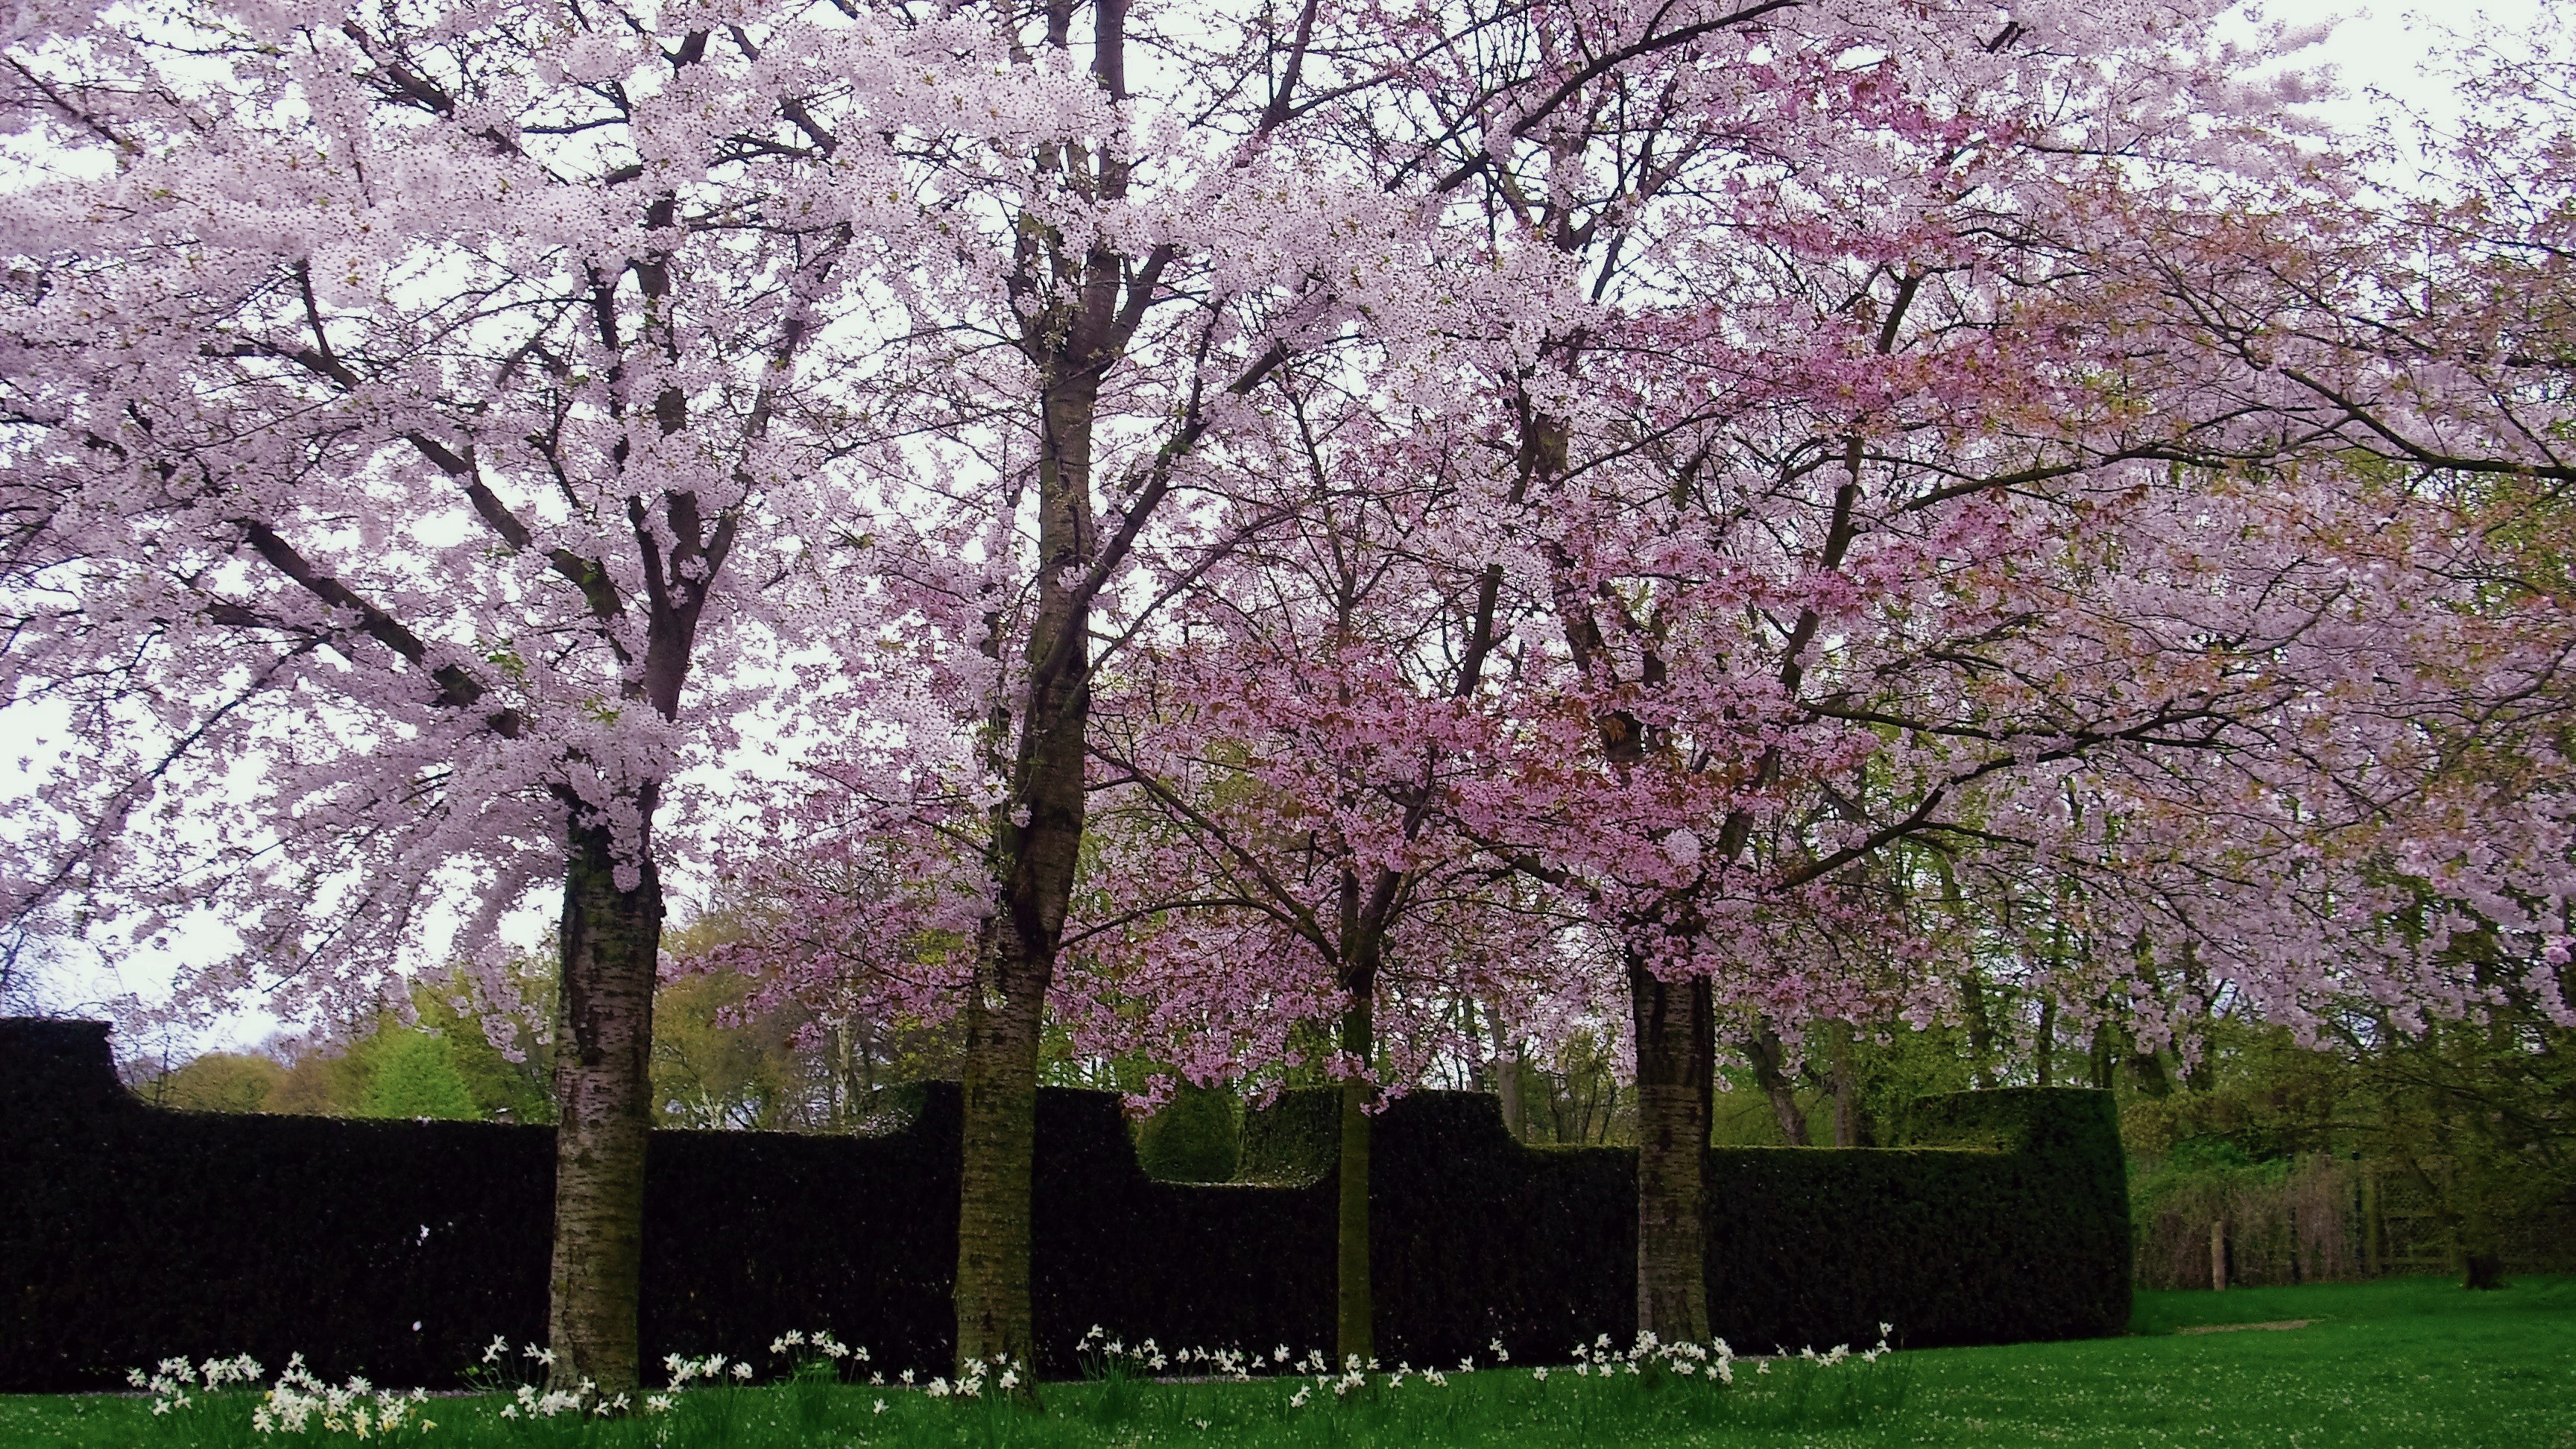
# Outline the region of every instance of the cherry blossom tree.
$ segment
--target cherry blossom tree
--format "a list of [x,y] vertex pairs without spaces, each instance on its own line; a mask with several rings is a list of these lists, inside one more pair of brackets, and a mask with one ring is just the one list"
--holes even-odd
[[[2249,758],[2287,747],[2296,702],[2329,697],[2354,649],[2310,651],[2295,608],[2234,628],[2242,599],[2330,597],[2338,568],[2296,550],[2368,523],[2386,499],[2345,504],[2315,429],[2227,389],[2239,366],[2193,332],[2137,328],[2103,299],[2155,268],[2110,245],[2164,210],[2223,215],[2209,175],[2259,175],[2287,153],[2228,118],[2289,91],[2243,92],[2197,16],[2101,10],[2013,18],[1915,5],[1815,17],[1784,8],[1563,8],[1352,13],[1259,54],[1339,70],[1311,116],[1292,98],[1236,125],[1273,145],[1323,136],[1445,232],[1447,310],[1366,313],[1365,336],[1408,353],[1376,376],[1481,402],[1483,421],[1432,408],[1436,451],[1480,459],[1428,618],[1504,583],[1554,616],[1515,646],[1513,703],[1484,698],[1491,620],[1425,681],[1422,655],[1333,656],[1292,643],[1335,611],[1243,607],[1285,554],[1243,554],[1245,511],[1193,523],[1150,512],[1260,449],[1244,410],[1300,351],[1279,327],[1150,331],[1156,294],[1133,285],[1220,247],[1139,246],[1163,271],[1084,261],[1098,351],[1037,440],[985,437],[981,465],[919,475],[951,516],[869,546],[895,556],[894,659],[933,654],[958,682],[950,720],[977,719],[983,755],[871,766],[858,819],[904,820],[998,883],[988,909],[951,886],[879,899],[967,943],[969,1024],[993,1065],[969,1068],[975,1187],[961,1257],[961,1301],[1006,1305],[979,1345],[1018,1342],[1023,1083],[1067,935],[1092,775],[1064,755],[1076,737],[1187,841],[1135,840],[1136,908],[1239,913],[1142,933],[1159,1009],[1177,1020],[1225,998],[1313,1008],[1319,984],[1283,962],[1329,963],[1345,1010],[1393,919],[1366,908],[1471,857],[1421,842],[1448,833],[1585,904],[1626,979],[1645,1111],[1639,1312],[1658,1332],[1703,1333],[1699,1174],[1720,1006],[1751,1016],[1754,1048],[1780,1051],[1768,1024],[1944,1005],[1902,969],[1922,952],[1843,952],[1889,969],[1837,973],[1819,960],[1838,941],[1905,942],[1903,913],[1864,880],[1885,851],[1932,840],[1945,864],[1982,843],[2001,869],[2048,846],[1995,811],[2106,833],[2131,802],[2053,813],[2071,770],[2100,756]],[[1104,744],[1091,723],[1104,660],[1135,648],[1152,608],[1115,614],[1102,657],[1047,654],[1126,568],[1148,605],[1208,584],[1244,655],[1173,648],[1141,667],[1138,724]],[[1049,450],[1098,438],[1105,407],[1141,396],[1181,421],[1137,426],[1120,523],[1049,615],[1047,496],[1090,506]],[[1372,883],[1327,930],[1323,894],[1265,861],[1281,813],[1391,791],[1385,764],[1420,748],[1396,834],[1345,811],[1321,881]],[[1217,739],[1279,763],[1293,739],[1331,766],[1270,776],[1194,751],[1170,721],[1224,718]],[[1284,297],[1311,339],[1339,267],[1273,272],[1227,305]],[[1041,485],[1037,540],[992,534],[984,481],[1021,470]],[[1048,375],[1020,315],[943,329],[1001,337]],[[829,957],[837,924],[797,911],[794,948]],[[2275,496],[2246,481],[2293,458],[2322,472]],[[1331,535],[1330,486],[1276,517]],[[1231,821],[1205,808],[1238,778],[1257,781]],[[1516,768],[1451,773],[1470,751],[1499,747]],[[2185,790],[2154,798],[2178,821],[2215,798]],[[1244,930],[1310,949],[1254,957]],[[1291,448],[1273,450],[1280,479],[1311,471]],[[926,976],[902,959],[869,967],[887,981]],[[1244,980],[1185,979],[1234,957]],[[1047,704],[1052,668],[1081,683]],[[1081,546],[1080,509],[1052,537]],[[1046,45],[1074,44],[1064,11]]]
[[[1538,600],[1507,596],[1500,567],[1457,563],[1453,547],[1475,532],[1457,476],[1477,465],[1443,454],[1453,419],[1408,411],[1389,419],[1369,396],[1323,390],[1310,379],[1283,387],[1281,455],[1248,466],[1237,507],[1256,513],[1283,503],[1270,478],[1307,476],[1313,498],[1212,568],[1106,711],[1099,783],[1125,797],[1125,814],[1106,822],[1098,870],[1105,918],[1083,931],[1104,983],[1140,1008],[1106,1015],[1098,1036],[1121,1024],[1195,1080],[1250,1077],[1275,1064],[1324,1066],[1341,1081],[1336,1358],[1375,1358],[1369,1228],[1371,1121],[1389,1084],[1400,1090],[1437,1057],[1481,1057],[1477,1017],[1518,1032],[1535,997],[1566,1004],[1566,976],[1550,964],[1564,923],[1549,892],[1521,879],[1455,828],[1450,803],[1481,761],[1506,757],[1511,697],[1497,650]],[[1329,1027],[1332,1051],[1299,1046],[1296,1028]]]
[[[907,420],[909,442],[868,459],[883,502],[820,575],[821,598],[851,644],[806,708],[842,719],[825,791],[778,820],[807,844],[809,865],[780,896],[809,906],[761,933],[753,947],[872,1000],[948,992],[963,1021],[965,1129],[957,1289],[960,1359],[1032,1359],[1029,1199],[1041,1022],[1057,973],[1087,829],[1093,704],[1102,673],[1257,520],[1223,519],[1203,505],[1207,469],[1256,418],[1252,402],[1290,358],[1333,345],[1364,312],[1394,322],[1438,301],[1406,289],[1422,255],[1416,211],[1321,150],[1333,112],[1305,104],[1320,9],[1227,11],[1095,1],[1004,16],[1017,74],[1081,88],[1100,115],[1079,137],[1006,155],[923,152],[909,158],[918,193],[936,199],[939,241],[888,287],[891,371],[868,391]],[[925,878],[869,901],[847,899],[874,830],[922,843]]]
[[267,983],[281,1009],[394,992],[394,964],[462,918],[467,949],[545,879],[561,881],[552,1376],[614,1400],[639,1386],[636,1311],[651,998],[676,804],[683,841],[699,817],[682,778],[721,767],[775,671],[759,662],[800,628],[769,589],[844,513],[836,461],[886,436],[848,386],[869,371],[868,285],[940,235],[905,166],[920,151],[1033,153],[1105,119],[1095,90],[1013,62],[1007,34],[979,21],[788,4],[680,5],[660,11],[319,4],[37,15],[10,40],[6,104],[38,157],[9,190],[5,342],[8,701],[67,719],[61,768],[16,813],[7,907],[19,928],[67,910],[153,934],[175,914],[210,906],[245,947],[186,988],[197,1002]]
[[[2400,1010],[2473,1011],[2490,984],[2446,973],[2444,944],[2489,929],[2527,943],[2529,986],[2563,1002],[2567,854],[2557,741],[2567,632],[2553,490],[2562,482],[2566,150],[2475,142],[2464,189],[2394,212],[2254,117],[2304,92],[2210,38],[2211,4],[1545,0],[1421,5],[913,7],[697,1],[654,12],[358,4],[27,13],[0,86],[37,159],[9,187],[0,351],[9,705],[67,720],[61,768],[12,812],[5,901],[16,931],[86,913],[145,937],[210,906],[245,942],[190,998],[271,986],[289,1008],[388,991],[393,963],[561,885],[554,1374],[631,1392],[649,1012],[670,867],[768,757],[812,764],[763,823],[787,857],[747,947],[845,1009],[959,1014],[965,1039],[958,1355],[1034,1359],[1028,1264],[1036,1081],[1046,1011],[1098,1043],[1149,1041],[1202,1078],[1259,1072],[1299,1056],[1296,1025],[1331,1020],[1345,1092],[1342,1347],[1367,1351],[1366,1135],[1375,1062],[1468,1048],[1443,1013],[1457,1001],[1624,994],[1640,1083],[1640,1326],[1704,1338],[1703,1157],[1720,1030],[1776,1071],[1806,1023],[1952,1012],[1919,898],[2036,894],[2086,948],[2051,956],[2052,990],[2154,1033],[2225,998],[2296,1023],[2359,991]],[[2545,109],[2562,72],[2517,60],[2507,100]]]
[[[1900,844],[2056,877],[2094,865],[2102,972],[2170,976],[2205,998],[2224,933],[2230,966],[2282,1011],[2359,979],[2442,998],[2421,944],[2387,928],[2404,892],[2372,881],[2384,850],[2434,818],[2390,812],[2444,763],[2410,722],[2548,683],[2551,655],[2469,610],[2455,540],[2476,513],[2357,473],[2342,454],[2355,436],[2173,300],[2299,239],[2228,225],[2248,206],[2349,207],[2357,193],[2237,118],[2301,94],[2291,76],[2265,98],[2233,78],[2264,63],[2208,41],[2213,11],[1911,7],[1766,14],[1741,25],[1560,7],[1528,12],[1516,44],[1438,50],[1439,134],[1484,205],[1465,222],[1495,251],[1553,251],[1591,302],[1530,346],[1496,347],[1497,402],[1484,435],[1523,528],[1515,565],[1553,596],[1557,698],[1520,719],[1522,772],[1461,812],[1492,847],[1589,901],[1629,981],[1641,1111],[1639,1322],[1672,1337],[1705,1334],[1701,1175],[1720,1007],[1752,1016],[1754,1059],[1778,1053],[1767,1023],[1947,1009],[1940,992],[1896,969],[1921,953],[1828,950],[1834,941],[1904,941],[1905,918],[1873,867]],[[2209,254],[2169,268],[2129,242],[2165,230],[2213,238]],[[2300,311],[2296,289],[2267,285],[2266,303]]]

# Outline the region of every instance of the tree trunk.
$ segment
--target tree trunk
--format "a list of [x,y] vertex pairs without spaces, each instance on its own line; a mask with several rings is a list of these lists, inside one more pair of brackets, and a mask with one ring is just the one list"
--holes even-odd
[[1488,1007],[1486,1015],[1493,1044],[1496,1092],[1506,1128],[1516,1139],[1526,1137],[1522,1078],[1525,1066],[1520,1044],[1508,1036],[1500,1013]]
[[[662,894],[649,854],[638,866],[634,889],[619,888],[619,863],[607,822],[584,822],[577,808],[571,825],[560,937],[560,986],[555,1027],[556,1169],[549,1319],[550,1385],[570,1390],[590,1381],[602,1397],[640,1392],[639,1300],[645,1158],[649,1126],[652,1008],[662,922]],[[648,839],[653,802],[649,793],[641,804]]]
[[2145,1096],[2163,1098],[2171,1095],[2172,1087],[2160,1054],[2152,1050],[2133,1050],[2128,1060],[2133,1081],[2138,1091]]
[[[1060,318],[1065,330],[1045,359],[1037,472],[1037,601],[1026,646],[1027,682],[1015,721],[1002,711],[987,726],[988,761],[1007,773],[1012,787],[988,815],[995,914],[977,956],[962,1070],[964,1106],[956,1309],[959,1364],[975,1359],[1033,1364],[1038,1360],[1030,1293],[1036,1082],[1041,1023],[1086,824],[1085,770],[1089,705],[1089,608],[1079,584],[1097,554],[1090,480],[1100,371],[1107,365],[1105,337],[1119,277],[1117,258],[1097,250],[1087,259],[1082,302]],[[1034,1397],[1034,1377],[1023,1369],[1017,1395]],[[987,650],[1000,655],[999,615]]]
[[1008,925],[996,929],[994,946],[979,954],[977,980],[966,1007],[958,1264],[955,1292],[958,1367],[972,1361],[1034,1364],[1036,1355],[1031,1294],[1036,1077],[1045,973],[1032,973]]
[[1706,1342],[1710,1336],[1705,1263],[1705,1198],[1714,1070],[1714,1013],[1712,987],[1705,977],[1670,983],[1656,976],[1633,952],[1628,959],[1638,1083],[1638,1327],[1671,1342]]
[[2459,1243],[2464,1288],[2477,1291],[2499,1290],[2508,1287],[2500,1241],[2484,1183],[2472,1179],[2465,1208],[2458,1215],[2457,1239]]
[[2045,1088],[2052,1086],[2053,1062],[2055,1043],[2057,1004],[2053,996],[2043,997],[2034,1047],[2036,1085]]
[[1341,1090],[1337,1220],[1336,1358],[1346,1366],[1355,1358],[1364,1367],[1374,1360],[1374,1304],[1371,1274],[1371,1152],[1376,1090],[1364,1074],[1373,1060],[1374,963],[1362,962],[1345,983],[1350,999],[1341,1021],[1340,1050],[1354,1065],[1354,1075],[1346,1078]]
[[1804,1112],[1796,1101],[1795,1090],[1784,1070],[1785,1051],[1776,1033],[1766,1023],[1756,1035],[1745,1043],[1746,1054],[1753,1064],[1757,1084],[1768,1098],[1785,1145],[1806,1147],[1811,1141]]
[[1846,1149],[1864,1146],[1867,1133],[1859,1100],[1854,1034],[1847,1024],[1837,1023],[1832,1026],[1831,1086],[1834,1112],[1834,1146]]
[[[1009,801],[994,808],[996,915],[978,959],[968,1005],[962,1074],[964,1105],[956,1308],[958,1359],[1035,1364],[1037,1355],[1030,1290],[1036,1092],[1041,1024],[1085,826],[1084,749],[1089,697],[1079,662],[1053,655],[1084,652],[1081,628],[1059,629],[1073,605],[1057,596],[1059,569],[1043,570],[1033,656],[1030,700],[1024,714],[1012,795],[1026,823],[1013,820]],[[1035,1381],[1023,1371],[1020,1395],[1032,1395]]]
[[1992,1023],[1988,1016],[1982,977],[1972,969],[1962,983],[1962,1009],[1969,1030],[1972,1064],[1977,1088],[1990,1091],[2000,1084],[1995,1070],[1996,1052]]

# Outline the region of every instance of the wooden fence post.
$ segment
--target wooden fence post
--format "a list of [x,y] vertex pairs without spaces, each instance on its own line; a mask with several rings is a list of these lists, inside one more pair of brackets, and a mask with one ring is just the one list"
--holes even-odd
[[2228,1282],[2225,1228],[2224,1219],[2212,1221],[2210,1232],[2211,1281],[2213,1290],[2225,1290]]

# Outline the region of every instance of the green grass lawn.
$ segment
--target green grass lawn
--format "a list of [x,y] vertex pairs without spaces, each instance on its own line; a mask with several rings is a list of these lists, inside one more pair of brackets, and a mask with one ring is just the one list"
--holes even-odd
[[[1414,1380],[1338,1402],[1325,1393],[1294,1409],[1287,1396],[1310,1379],[1231,1384],[1049,1384],[1043,1415],[896,1390],[810,1385],[690,1393],[667,1416],[618,1422],[502,1421],[502,1399],[432,1399],[424,1409],[437,1428],[399,1441],[470,1448],[770,1449],[774,1446],[954,1446],[958,1449],[1069,1449],[1182,1442],[1336,1448],[1385,1444],[1766,1446],[2031,1445],[2493,1446],[2497,1449],[2576,1449],[2576,1278],[2533,1278],[2498,1293],[2468,1294],[2447,1280],[2417,1279],[2300,1288],[2140,1294],[2131,1337],[2080,1342],[1913,1352],[1825,1369],[1786,1362],[1765,1373],[1741,1362],[1732,1388],[1673,1378],[1658,1384],[1501,1370],[1451,1376],[1445,1388]],[[247,1423],[254,1396],[235,1392],[156,1420],[145,1398],[121,1396],[0,1398],[0,1447],[50,1449],[356,1443],[349,1435],[254,1435]],[[2189,1334],[2189,1327],[2302,1320],[2303,1328]]]

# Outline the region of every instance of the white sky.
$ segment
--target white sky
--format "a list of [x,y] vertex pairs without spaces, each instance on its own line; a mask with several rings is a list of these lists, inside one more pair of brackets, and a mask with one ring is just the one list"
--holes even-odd
[[2447,82],[2425,79],[2419,69],[2432,55],[2449,48],[2450,32],[2468,36],[2529,27],[2543,15],[2549,0],[2491,0],[2447,6],[2418,4],[2413,0],[2379,0],[2375,3],[2351,3],[2347,0],[2258,0],[2239,15],[2257,12],[2294,30],[2329,21],[2339,22],[2331,38],[2312,53],[2316,59],[2333,65],[2350,96],[2323,109],[2337,125],[2359,130],[2382,118],[2387,106],[2366,93],[2379,90],[2438,118],[2454,109]]
[[[2418,67],[2446,46],[2449,31],[2471,36],[2527,26],[2541,17],[2546,0],[2491,0],[2485,4],[2433,9],[2403,0],[2356,6],[2337,0],[2265,0],[2258,13],[2295,29],[2339,19],[2334,35],[2310,54],[2311,63],[2333,64],[2347,96],[2321,109],[2340,129],[2365,130],[2389,116],[2391,105],[2379,91],[2440,120],[2453,110],[2448,84],[2424,78]],[[47,960],[32,961],[42,999],[53,1010],[74,1010],[126,994],[161,997],[178,972],[225,949],[226,934],[209,926],[183,931],[174,949],[108,960],[75,947]],[[166,1046],[175,1055],[254,1043],[276,1028],[275,1021],[258,1012],[242,1012],[194,1035],[174,1035]],[[25,794],[24,779],[9,756],[16,741],[0,737],[0,797]],[[0,714],[0,736],[26,728],[24,714],[13,720]],[[545,921],[534,917],[511,935],[541,932]],[[162,1043],[122,1042],[124,1050],[159,1049]]]

